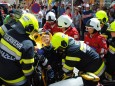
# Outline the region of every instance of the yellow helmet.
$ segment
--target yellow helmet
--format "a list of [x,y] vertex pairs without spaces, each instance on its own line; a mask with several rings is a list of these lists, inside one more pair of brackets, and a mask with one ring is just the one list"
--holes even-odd
[[110,26],[107,30],[111,32],[115,32],[115,21],[113,21],[110,25]]
[[68,46],[68,42],[69,38],[68,40],[68,35],[63,34],[65,33],[58,32],[56,33],[52,36],[51,43],[54,48],[54,50],[58,49],[59,47],[66,48]]
[[100,10],[96,12],[96,19],[97,17],[100,21],[100,22],[104,24],[104,23],[108,22],[108,17],[106,12],[102,10]]
[[26,14],[22,14],[21,18],[19,20],[24,28],[25,28],[25,30],[27,34],[31,34],[31,32],[36,31],[38,32],[39,27],[38,22],[38,21],[34,15],[30,13],[24,13]]

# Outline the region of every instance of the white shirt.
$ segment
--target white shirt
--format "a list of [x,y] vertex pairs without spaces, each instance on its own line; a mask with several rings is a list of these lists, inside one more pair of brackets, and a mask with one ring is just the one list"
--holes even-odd
[[38,22],[42,22],[43,15],[42,11],[39,11],[38,16]]

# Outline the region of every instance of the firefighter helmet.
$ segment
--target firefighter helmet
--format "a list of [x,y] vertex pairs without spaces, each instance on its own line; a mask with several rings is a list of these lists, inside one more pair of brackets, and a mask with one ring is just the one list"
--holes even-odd
[[[58,49],[59,47],[66,48],[68,45],[68,35],[63,34],[65,33],[58,32],[56,33],[52,36],[51,43],[54,48],[54,50]],[[58,40],[57,41],[57,39],[58,39]]]
[[88,22],[87,20],[86,27],[91,27],[97,31],[100,31],[101,29],[100,25],[100,21],[96,18],[91,18]]
[[56,19],[56,17],[54,13],[52,12],[48,12],[46,15],[46,21],[55,21]]
[[102,10],[100,10],[96,12],[96,19],[97,17],[100,21],[100,23],[104,23],[103,24],[107,22],[108,22],[108,17],[106,12]]
[[72,19],[67,15],[61,15],[58,19],[58,26],[64,28],[62,27],[68,28],[72,23]]
[[34,15],[30,13],[24,13],[26,14],[22,14],[21,18],[19,19],[19,23],[20,21],[23,27],[24,27],[25,31],[27,34],[31,34],[31,32],[36,31],[38,32],[39,24],[38,26],[38,21]]

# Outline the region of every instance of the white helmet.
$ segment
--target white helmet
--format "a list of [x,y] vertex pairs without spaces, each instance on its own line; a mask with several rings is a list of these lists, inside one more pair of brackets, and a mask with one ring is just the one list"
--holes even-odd
[[100,31],[101,30],[100,21],[96,18],[91,18],[88,22],[87,20],[86,27],[93,27],[96,31]]
[[72,23],[72,19],[67,15],[61,15],[58,19],[58,26],[61,27],[69,27]]
[[48,12],[46,15],[46,21],[55,21],[56,19],[56,17],[54,13],[52,12]]

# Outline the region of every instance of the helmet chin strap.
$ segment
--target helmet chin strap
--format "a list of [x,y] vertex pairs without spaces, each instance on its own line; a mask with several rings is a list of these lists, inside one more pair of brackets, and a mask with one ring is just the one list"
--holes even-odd
[[69,29],[67,28],[66,26],[65,30]]
[[64,28],[64,29],[63,33],[67,33],[66,32],[68,29],[69,28]]

